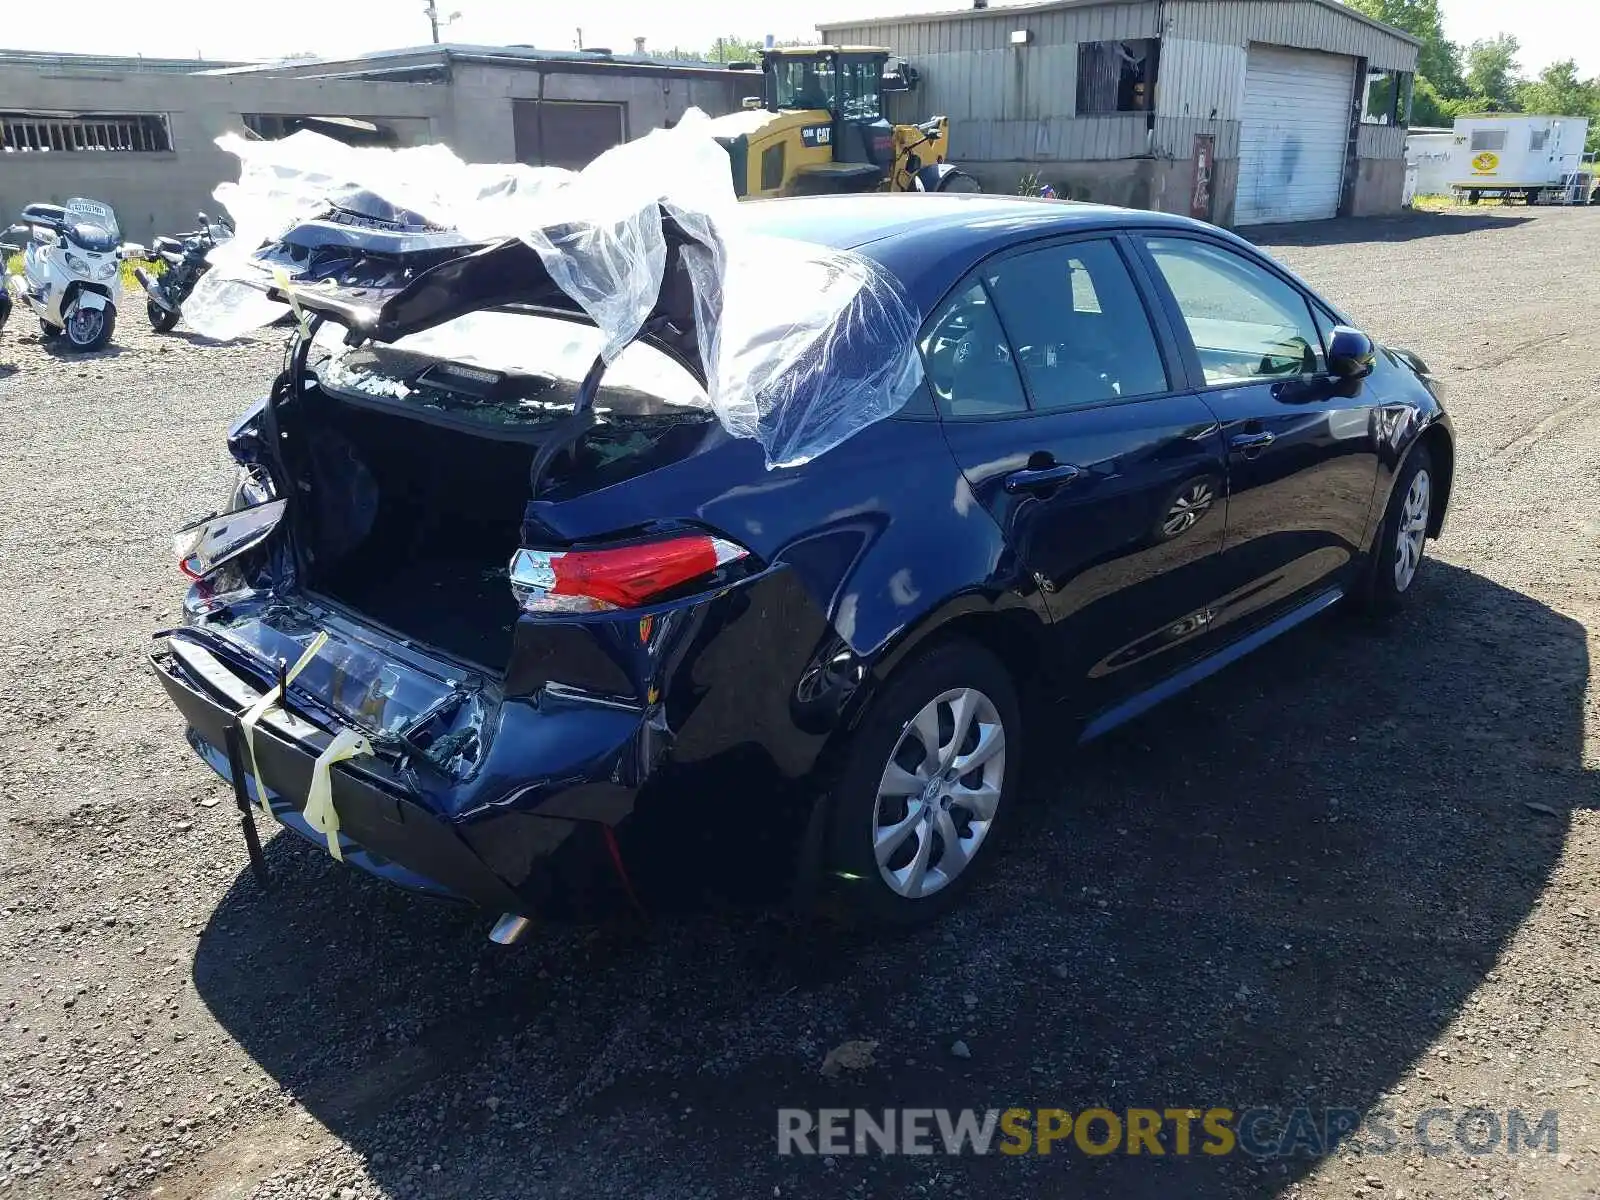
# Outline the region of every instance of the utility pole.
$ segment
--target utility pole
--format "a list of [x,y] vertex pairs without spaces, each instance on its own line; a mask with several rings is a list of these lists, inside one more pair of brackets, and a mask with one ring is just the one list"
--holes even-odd
[[433,44],[440,44],[440,27],[453,22],[461,16],[460,12],[455,12],[443,17],[439,16],[436,0],[428,0],[423,9],[430,23]]

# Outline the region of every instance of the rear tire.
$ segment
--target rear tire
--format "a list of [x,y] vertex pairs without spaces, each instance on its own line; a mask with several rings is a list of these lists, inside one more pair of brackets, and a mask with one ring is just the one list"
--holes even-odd
[[1357,598],[1360,610],[1376,617],[1386,617],[1399,611],[1415,588],[1416,579],[1423,565],[1425,545],[1432,516],[1432,506],[1437,492],[1431,459],[1427,447],[1419,445],[1412,450],[1396,479],[1382,523],[1369,558],[1365,585]]
[[152,300],[147,302],[147,315],[152,329],[158,333],[166,333],[175,328],[181,317],[180,313],[169,311]]
[[900,668],[874,700],[846,750],[845,765],[830,798],[829,864],[838,875],[835,908],[848,923],[906,928],[934,920],[951,910],[998,854],[997,837],[1010,819],[1021,772],[1022,718],[1016,687],[1007,669],[989,652],[965,640],[944,643]]

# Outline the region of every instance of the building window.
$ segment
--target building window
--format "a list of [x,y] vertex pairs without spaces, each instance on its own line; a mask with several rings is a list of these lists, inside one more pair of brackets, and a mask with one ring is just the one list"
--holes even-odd
[[1408,72],[1375,69],[1368,71],[1366,92],[1362,121],[1367,124],[1409,126],[1414,76]]
[[1154,39],[1084,43],[1078,46],[1077,115],[1149,111],[1152,105],[1156,75],[1158,41]]
[[401,143],[393,129],[377,122],[343,116],[272,114],[242,114],[243,123],[249,131],[264,139],[277,140],[303,130],[309,130],[353,146],[371,146],[394,147]]
[[100,113],[62,115],[0,111],[0,153],[29,152],[169,152],[172,148],[167,118],[164,114],[122,114]]
[[1550,130],[1544,129],[1531,129],[1530,134],[1530,151],[1539,152],[1546,149]]
[[1498,153],[1504,151],[1506,139],[1506,129],[1479,129],[1473,131],[1471,137],[1470,150],[1474,154],[1486,151]]

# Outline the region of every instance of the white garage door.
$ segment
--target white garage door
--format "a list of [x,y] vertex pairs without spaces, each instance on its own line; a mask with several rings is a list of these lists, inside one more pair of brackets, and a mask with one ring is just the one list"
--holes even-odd
[[1338,214],[1352,110],[1355,59],[1348,57],[1252,45],[1249,52],[1242,112],[1238,187],[1234,219],[1238,225],[1330,218]]

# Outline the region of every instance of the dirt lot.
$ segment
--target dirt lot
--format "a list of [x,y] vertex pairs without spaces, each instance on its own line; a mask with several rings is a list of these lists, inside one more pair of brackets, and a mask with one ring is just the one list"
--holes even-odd
[[[1418,349],[1446,379],[1461,446],[1451,521],[1406,618],[1382,635],[1336,618],[1317,622],[1087,752],[1038,770],[1024,837],[958,919],[899,941],[842,940],[792,928],[770,914],[700,912],[588,930],[548,929],[511,952],[487,944],[484,919],[386,891],[299,844],[268,847],[279,888],[263,897],[248,878],[229,796],[191,754],[141,656],[180,595],[167,535],[222,490],[226,423],[266,381],[277,351],[269,341],[224,348],[153,339],[130,311],[114,352],[87,361],[51,357],[19,315],[0,349],[0,1197],[1046,1196],[1569,1197],[1600,1196],[1600,710],[1593,669],[1600,618],[1600,211],[1505,211],[1314,226],[1261,239],[1380,336]],[[1365,1136],[1330,1153],[1090,1157],[1064,1143],[1049,1157],[794,1158],[776,1155],[778,1107],[1001,1107],[1387,1110],[1399,1146],[1381,1154]],[[1470,1155],[1454,1140],[1455,1121],[1473,1107],[1558,1114],[1558,1146]],[[823,1056],[848,1039],[877,1042],[869,1063],[825,1077]],[[1438,1155],[1418,1148],[1418,1119],[1448,1109],[1430,1128]]]

